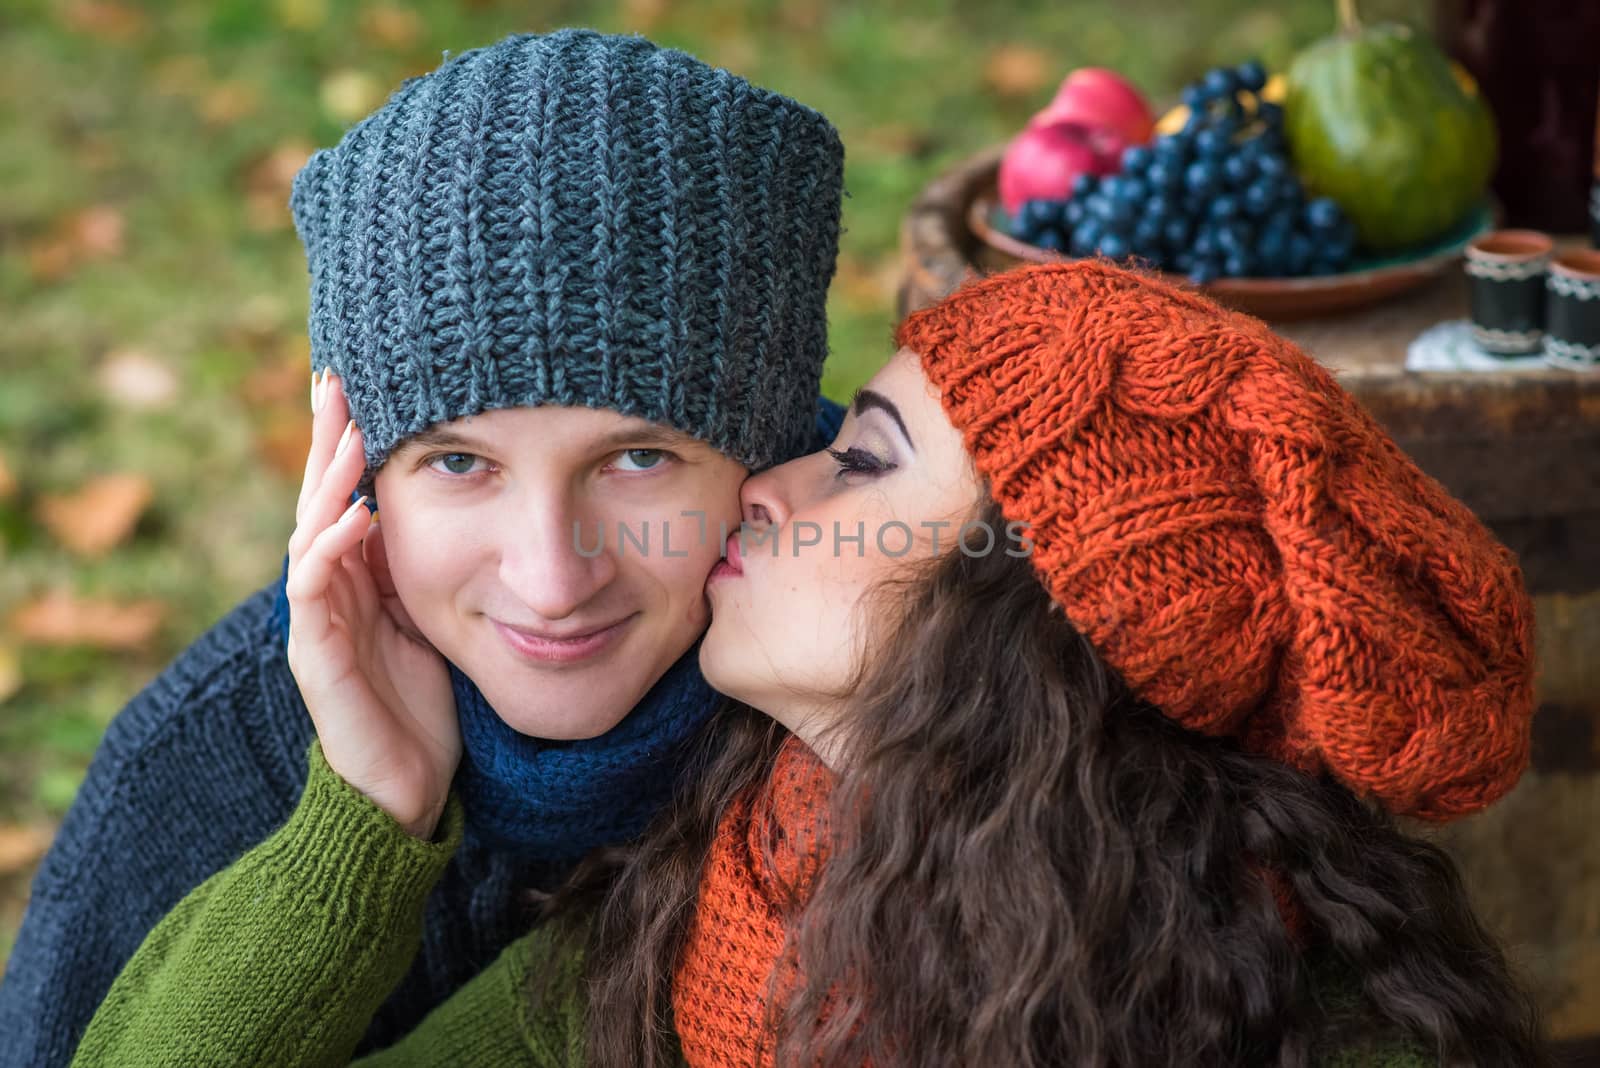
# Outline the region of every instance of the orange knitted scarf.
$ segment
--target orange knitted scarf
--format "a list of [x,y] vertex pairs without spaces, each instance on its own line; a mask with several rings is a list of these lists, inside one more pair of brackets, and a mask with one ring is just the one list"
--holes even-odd
[[[809,899],[815,882],[829,855],[827,808],[837,777],[798,739],[790,736],[778,754],[770,777],[741,794],[721,819],[705,866],[690,930],[674,976],[673,1001],[676,1030],[685,1059],[692,1068],[770,1068],[774,1065],[774,1005],[796,990],[800,973],[784,950],[788,928]],[[1292,938],[1303,946],[1306,932],[1303,913],[1286,879],[1262,869]]]
[[808,747],[792,736],[779,752],[770,776],[737,799],[720,822],[702,877],[696,910],[674,979],[673,1000],[676,1029],[685,1058],[692,1068],[748,1068],[774,1065],[772,1000],[794,990],[798,976],[792,965],[783,963],[786,928],[803,906],[827,855],[827,806],[836,778]]

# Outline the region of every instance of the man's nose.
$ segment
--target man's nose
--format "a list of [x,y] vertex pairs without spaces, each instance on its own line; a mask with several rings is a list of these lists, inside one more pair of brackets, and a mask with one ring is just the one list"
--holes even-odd
[[[501,553],[500,580],[530,610],[548,622],[572,616],[615,579],[616,574],[615,541],[616,531],[607,531],[599,520],[584,521],[572,508],[546,506],[536,509],[538,517],[507,531]],[[603,536],[603,551],[594,551]]]

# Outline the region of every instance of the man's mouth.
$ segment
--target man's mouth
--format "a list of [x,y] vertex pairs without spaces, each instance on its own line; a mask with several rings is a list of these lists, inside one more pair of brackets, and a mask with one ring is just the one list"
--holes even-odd
[[576,663],[592,658],[611,648],[624,634],[628,626],[636,617],[636,613],[597,628],[528,628],[492,620],[495,627],[512,651],[524,658],[548,664]]

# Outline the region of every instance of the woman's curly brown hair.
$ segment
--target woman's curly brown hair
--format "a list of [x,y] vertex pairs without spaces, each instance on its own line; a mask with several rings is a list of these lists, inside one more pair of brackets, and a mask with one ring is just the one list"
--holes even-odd
[[[1359,1043],[1361,1033],[1405,1035],[1419,1052],[1446,1065],[1544,1065],[1536,1013],[1494,940],[1475,918],[1451,860],[1342,787],[1181,729],[1132,696],[1046,596],[1026,561],[998,552],[946,554],[874,602],[896,620],[849,698],[830,858],[789,944],[807,981],[775,1011],[778,1065],[850,1066],[1240,1065],[1312,1065],[1315,1055]],[[680,798],[635,847],[592,858],[554,905],[557,915],[585,904],[588,1057],[593,1065],[627,1068],[673,1064],[671,983],[714,829],[730,801],[767,775],[785,732],[759,713],[732,705],[709,728]],[[1292,938],[1262,871],[1293,889],[1311,944]],[[982,518],[997,530],[1005,521],[991,504]],[[1347,986],[1352,1003],[1328,1000]]]

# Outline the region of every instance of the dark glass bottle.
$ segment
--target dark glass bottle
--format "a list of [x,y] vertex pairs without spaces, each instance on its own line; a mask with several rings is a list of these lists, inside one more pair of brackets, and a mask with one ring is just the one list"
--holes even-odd
[[1505,212],[1504,225],[1573,234],[1587,229],[1591,186],[1596,184],[1597,103],[1600,99],[1600,0],[1435,0],[1436,30],[1441,46],[1474,76],[1497,119],[1501,154],[1492,187]]
[[1595,248],[1600,248],[1600,103],[1597,103],[1594,153],[1593,178],[1589,202],[1589,209],[1591,241]]

